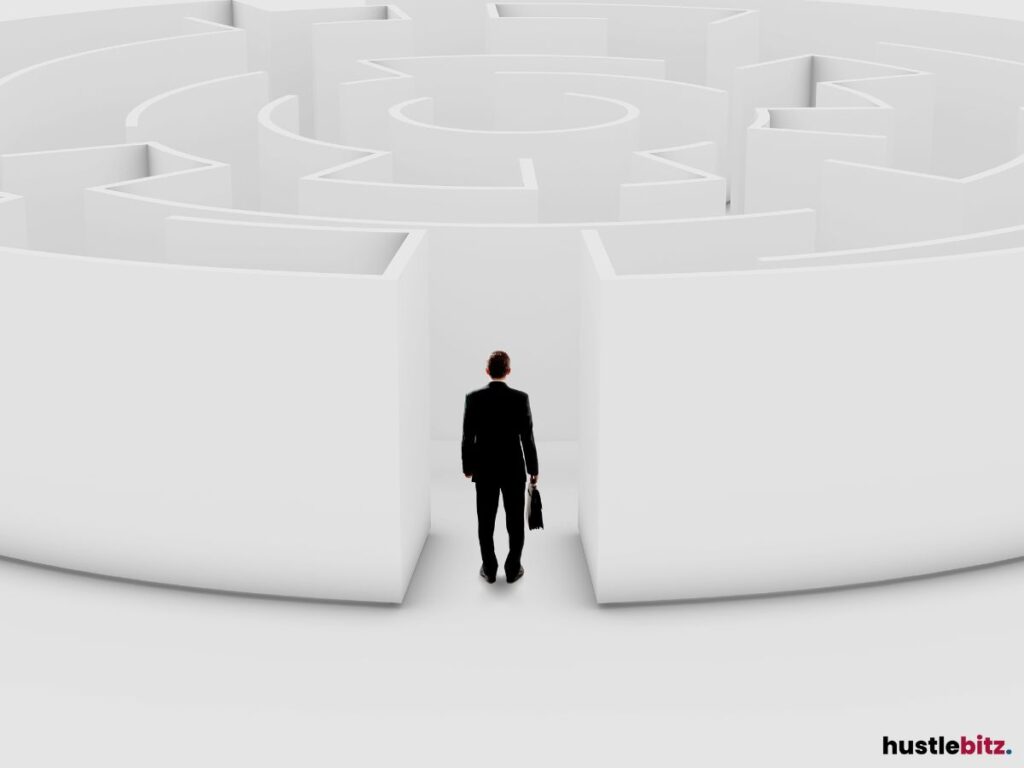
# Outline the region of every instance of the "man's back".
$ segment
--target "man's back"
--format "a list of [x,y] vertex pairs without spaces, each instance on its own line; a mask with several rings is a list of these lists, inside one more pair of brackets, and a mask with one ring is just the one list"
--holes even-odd
[[479,573],[488,583],[494,583],[498,566],[493,537],[499,494],[503,501],[509,540],[509,553],[504,565],[507,580],[511,583],[519,580],[525,572],[521,560],[524,543],[524,509],[526,473],[531,474],[531,482],[536,483],[538,472],[537,454],[533,436],[532,417],[528,395],[524,392],[510,388],[504,380],[512,370],[507,352],[497,350],[490,355],[485,371],[492,380],[487,387],[471,392],[466,396],[461,449],[463,473],[474,481],[475,487],[478,534],[482,564]]
[[538,474],[536,449],[533,436],[532,415],[527,393],[512,388],[502,381],[491,381],[488,386],[469,393],[466,397],[462,444],[462,461],[464,474],[472,475],[472,481],[525,478],[526,474],[534,475]]

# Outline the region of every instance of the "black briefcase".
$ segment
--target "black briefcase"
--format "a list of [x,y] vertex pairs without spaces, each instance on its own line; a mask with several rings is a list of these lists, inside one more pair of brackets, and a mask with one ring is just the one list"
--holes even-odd
[[541,496],[538,488],[536,484],[528,484],[527,488],[526,511],[529,530],[542,529],[544,526],[543,521]]

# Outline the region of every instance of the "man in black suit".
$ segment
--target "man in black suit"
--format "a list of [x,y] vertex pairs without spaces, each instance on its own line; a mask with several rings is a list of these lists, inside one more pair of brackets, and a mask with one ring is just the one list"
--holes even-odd
[[475,483],[479,541],[482,560],[480,576],[490,583],[495,583],[498,565],[494,549],[493,536],[500,491],[505,511],[510,550],[504,568],[508,582],[515,582],[524,575],[521,558],[525,535],[524,511],[526,474],[535,484],[538,474],[538,463],[532,425],[532,417],[528,394],[509,387],[505,380],[511,371],[509,355],[502,351],[495,351],[490,355],[486,370],[491,379],[487,387],[473,391],[466,395],[461,453],[464,475]]

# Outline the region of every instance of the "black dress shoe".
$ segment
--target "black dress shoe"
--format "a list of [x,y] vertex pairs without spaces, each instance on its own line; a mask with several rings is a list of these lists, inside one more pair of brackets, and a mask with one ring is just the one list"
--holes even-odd
[[513,583],[523,577],[525,570],[523,567],[520,567],[517,575],[513,576],[507,576],[508,583]]
[[488,576],[483,566],[481,566],[479,573],[481,577],[489,583],[495,583],[496,579],[496,576]]

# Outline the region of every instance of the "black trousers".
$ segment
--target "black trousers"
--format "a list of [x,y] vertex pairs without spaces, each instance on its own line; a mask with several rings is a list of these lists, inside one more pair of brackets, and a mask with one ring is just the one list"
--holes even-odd
[[504,569],[507,577],[515,577],[519,571],[525,536],[525,526],[524,513],[526,478],[514,478],[501,480],[481,480],[476,482],[476,503],[478,523],[478,535],[483,566],[488,577],[496,577],[498,564],[494,548],[493,538],[498,505],[499,491],[503,501],[510,551],[504,565]]

